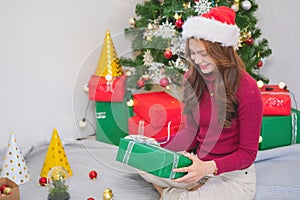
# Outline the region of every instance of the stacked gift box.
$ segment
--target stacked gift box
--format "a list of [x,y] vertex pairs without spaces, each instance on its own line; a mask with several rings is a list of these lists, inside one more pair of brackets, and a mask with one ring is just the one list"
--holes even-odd
[[259,149],[262,150],[270,149],[289,145],[297,143],[300,143],[299,123],[300,117],[300,113],[297,109],[291,108],[291,100],[289,92],[286,88],[281,88],[276,85],[266,85],[260,88],[263,104],[263,116],[261,129]]
[[95,73],[91,76],[88,84],[89,90],[89,99],[95,102],[96,130],[96,140],[111,144],[118,145],[121,138],[125,137],[128,133],[128,118],[133,115],[132,105],[128,103],[133,100],[131,92],[126,90],[126,77],[124,74],[117,55],[109,32],[107,31],[101,53]]
[[182,115],[183,108],[183,104],[179,100],[167,93],[162,91],[157,92],[151,92],[138,94],[134,94],[133,97],[134,104],[133,111],[135,115],[128,120],[128,127],[129,135],[141,135],[156,139],[163,146],[168,141],[172,139],[176,134],[180,130],[184,127],[184,119]]

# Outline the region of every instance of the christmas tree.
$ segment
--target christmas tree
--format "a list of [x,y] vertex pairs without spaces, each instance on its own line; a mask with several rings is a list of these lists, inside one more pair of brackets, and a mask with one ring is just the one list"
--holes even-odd
[[145,0],[142,4],[137,4],[135,10],[136,16],[129,19],[129,23],[131,27],[125,29],[125,34],[132,37],[132,48],[134,52],[134,57],[121,57],[120,62],[123,66],[127,66],[134,67],[134,73],[130,73],[129,82],[129,86],[145,87],[146,90],[150,90],[153,83],[157,83],[165,87],[170,83],[181,86],[182,76],[187,69],[187,63],[184,54],[185,41],[181,38],[182,26],[189,16],[196,16],[209,11],[213,6],[225,6],[230,7],[236,11],[236,23],[240,30],[240,39],[237,51],[247,68],[247,72],[255,79],[268,83],[269,80],[260,73],[260,69],[264,63],[264,59],[269,56],[272,52],[268,45],[268,40],[264,38],[260,38],[261,34],[261,30],[257,27],[257,18],[253,15],[258,8],[257,3],[253,0],[160,0]]

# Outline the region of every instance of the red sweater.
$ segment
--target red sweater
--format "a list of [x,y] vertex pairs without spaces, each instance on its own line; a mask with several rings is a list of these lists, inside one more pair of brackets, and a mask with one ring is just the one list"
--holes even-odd
[[207,90],[203,95],[200,105],[199,114],[194,115],[199,123],[199,128],[192,122],[186,119],[186,125],[185,129],[179,132],[176,136],[166,147],[175,150],[183,150],[194,145],[198,145],[197,150],[197,156],[203,161],[215,160],[218,170],[218,174],[225,172],[247,168],[253,163],[256,157],[258,149],[258,143],[260,132],[262,117],[262,100],[260,92],[254,79],[249,74],[244,71],[236,94],[238,101],[238,114],[237,118],[233,119],[232,124],[230,128],[224,128],[219,125],[217,108],[214,96],[211,97]]

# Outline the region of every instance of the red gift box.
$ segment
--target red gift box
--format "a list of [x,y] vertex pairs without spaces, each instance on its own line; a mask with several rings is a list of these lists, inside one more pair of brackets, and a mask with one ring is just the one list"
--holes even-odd
[[149,123],[154,127],[160,127],[167,126],[170,121],[172,122],[172,125],[179,125],[182,120],[181,118],[183,110],[183,103],[169,94],[165,92],[151,92],[147,93],[135,94],[133,96],[134,104],[133,111],[139,116]]
[[125,75],[118,77],[112,78],[112,80],[108,81],[103,77],[92,75],[90,79],[88,84],[89,92],[89,99],[93,101],[106,102],[122,102],[124,101],[124,97],[126,90],[126,77]]
[[291,99],[288,90],[282,89],[277,85],[265,85],[261,88],[260,89],[262,98],[263,106],[263,115],[269,115],[276,116],[274,115],[280,116],[278,115],[285,116],[290,115],[291,111]]
[[128,134],[131,135],[142,135],[156,139],[156,141],[161,142],[167,142],[168,140],[168,135],[170,136],[169,140],[174,137],[177,133],[179,131],[184,128],[184,123],[183,123],[179,125],[174,125],[170,124],[170,131],[168,134],[168,126],[159,127],[159,128],[153,126],[140,117],[136,115],[137,116],[130,117],[128,120]]

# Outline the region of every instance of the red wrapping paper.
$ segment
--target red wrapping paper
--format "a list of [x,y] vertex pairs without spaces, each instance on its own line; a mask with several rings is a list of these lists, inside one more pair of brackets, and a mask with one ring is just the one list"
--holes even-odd
[[106,80],[105,77],[95,76],[97,75],[92,75],[90,79],[88,84],[89,92],[89,99],[93,101],[106,102],[120,102],[124,101],[124,97],[126,90],[126,76],[124,75],[120,77],[116,77],[109,81]]
[[263,106],[263,115],[265,116],[269,115],[272,116],[285,116],[290,115],[291,111],[291,99],[288,90],[282,89],[280,88],[276,85],[265,85],[259,90],[261,91]]
[[165,92],[151,92],[147,93],[137,94],[133,95],[134,105],[133,109],[134,113],[142,118],[153,126],[158,128],[163,126],[167,126],[170,121],[172,122],[172,125],[179,125],[182,120],[181,118],[183,110],[183,103],[177,99],[170,95]]
[[[136,115],[128,119],[128,133],[129,135],[133,135],[142,134],[142,135],[156,139],[156,141],[161,142],[166,142],[168,139],[168,126],[158,127],[154,127],[146,121],[144,120],[140,117]],[[179,131],[184,128],[184,123],[182,123],[179,125],[172,125],[172,123],[171,122],[170,129],[170,139],[174,137],[177,133]],[[142,128],[140,121],[143,120],[144,122],[144,124]]]

